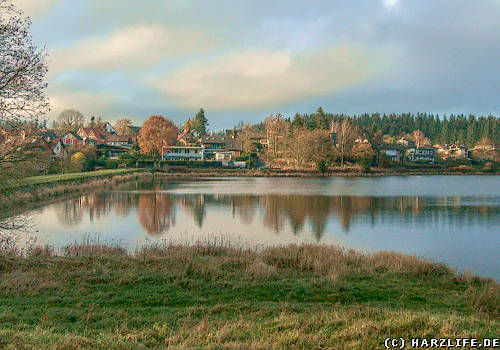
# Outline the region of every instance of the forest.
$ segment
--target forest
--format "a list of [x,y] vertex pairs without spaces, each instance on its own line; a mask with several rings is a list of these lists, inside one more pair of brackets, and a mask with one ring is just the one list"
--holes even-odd
[[[485,137],[492,141],[498,146],[500,141],[500,118],[491,115],[487,117],[471,115],[467,116],[463,114],[458,115],[440,116],[436,114],[419,113],[387,114],[371,113],[350,116],[343,114],[335,114],[324,112],[320,106],[314,114],[297,114],[292,118],[284,118],[289,122],[292,129],[306,128],[312,130],[318,129],[329,130],[332,122],[339,122],[349,118],[353,124],[357,125],[367,138],[371,139],[378,130],[383,135],[388,135],[392,137],[397,137],[409,134],[416,130],[420,130],[433,143],[447,144],[457,142],[469,148],[474,147],[480,139]],[[265,129],[265,124],[261,123],[258,128]]]

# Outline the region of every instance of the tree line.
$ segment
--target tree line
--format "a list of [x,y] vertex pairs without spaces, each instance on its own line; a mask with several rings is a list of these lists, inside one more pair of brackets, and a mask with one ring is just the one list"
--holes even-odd
[[357,125],[367,138],[371,138],[377,132],[393,137],[397,137],[409,134],[416,130],[420,130],[434,144],[438,143],[445,144],[457,142],[470,148],[477,144],[482,138],[487,138],[497,144],[500,140],[500,119],[494,116],[478,116],[471,114],[467,116],[463,114],[445,116],[440,116],[436,114],[418,113],[386,114],[374,113],[349,116],[344,114],[325,113],[321,107],[313,114],[297,114],[292,118],[284,118],[289,122],[292,129],[297,128],[328,130],[333,122],[341,122],[345,119],[351,120],[353,124]]

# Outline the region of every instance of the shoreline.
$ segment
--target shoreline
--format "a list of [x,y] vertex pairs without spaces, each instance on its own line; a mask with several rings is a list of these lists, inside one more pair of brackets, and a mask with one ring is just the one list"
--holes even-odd
[[170,179],[193,180],[207,179],[242,178],[300,178],[325,179],[339,177],[377,177],[402,176],[498,176],[500,173],[493,173],[471,172],[466,173],[420,172],[372,172],[368,173],[352,172],[333,172],[322,175],[312,171],[308,172],[301,171],[279,170],[212,169],[192,169],[188,168],[181,171],[174,169],[152,171],[152,169],[133,169],[128,172],[113,174],[98,175],[90,174],[81,178],[76,177],[59,181],[43,182],[30,184],[14,187],[8,196],[0,195],[0,211],[7,211],[19,205],[26,207],[35,206],[58,199],[64,195],[72,195],[107,186],[112,186],[130,181],[153,179],[157,177]]
[[448,266],[407,255],[392,252],[364,253],[331,245],[307,244],[268,248],[259,251],[222,244],[153,245],[129,254],[121,247],[87,244],[68,246],[58,256],[49,248],[34,248],[21,255],[15,251],[2,250],[0,258],[0,345],[28,348],[64,348],[70,344],[79,349],[191,347],[208,348],[316,348],[320,343],[322,348],[381,348],[387,336],[410,338],[495,338],[500,324],[500,285],[492,280],[465,273],[458,274]]

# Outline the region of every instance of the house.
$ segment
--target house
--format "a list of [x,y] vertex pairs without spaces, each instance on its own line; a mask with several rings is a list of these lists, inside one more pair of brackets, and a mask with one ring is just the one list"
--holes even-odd
[[62,135],[60,138],[63,144],[67,146],[75,146],[82,145],[84,144],[84,140],[77,133],[70,131]]
[[398,150],[394,149],[385,149],[380,151],[385,157],[392,161],[396,162],[400,162],[402,157],[402,153]]
[[77,134],[82,138],[85,143],[91,145],[104,144],[106,143],[106,139],[112,135],[112,134],[105,130],[100,128],[83,128],[83,127],[78,130]]
[[222,152],[216,152],[215,155],[215,161],[231,161],[233,156],[232,152],[224,152],[220,151]]
[[409,148],[406,152],[406,157],[411,161],[421,161],[434,162],[434,148],[427,148],[411,147],[413,148]]
[[163,151],[162,158],[164,160],[190,160],[205,161],[205,146],[166,146]]
[[136,139],[136,137],[134,136],[120,135],[110,135],[105,138],[105,144],[113,146],[120,146],[129,148]]
[[437,144],[433,146],[436,150],[436,152],[442,159],[453,158],[469,158],[469,152],[465,146],[462,146],[458,144],[448,144],[444,146]]
[[57,137],[56,132],[52,129],[45,129],[39,134],[48,142],[50,142],[57,139]]
[[219,136],[215,135],[215,136],[206,135],[201,137],[201,142],[204,147],[206,152],[225,150],[226,143],[227,139],[223,136]]
[[35,136],[28,139],[28,143],[26,143],[26,148],[29,149],[37,151],[44,155],[50,155],[50,156],[54,155],[52,149],[49,144],[43,137],[39,136]]
[[450,158],[451,157],[456,158],[469,158],[469,153],[466,147],[458,144],[452,144],[448,146]]
[[188,129],[184,129],[184,131],[180,133],[177,137],[177,141],[180,145],[185,146],[192,146],[196,145],[198,140],[196,136],[194,135],[193,131]]
[[127,126],[127,130],[126,134],[129,135],[134,136],[138,136],[141,129],[141,127],[133,126]]
[[411,147],[409,148],[415,147],[415,144],[410,138],[406,137],[402,137],[398,139],[396,143],[399,145],[400,145],[407,147]]
[[100,122],[99,124],[98,122],[96,128],[101,129],[101,130],[106,132],[110,134],[116,134],[116,132],[114,128],[113,128],[109,122]]
[[51,148],[53,153],[55,157],[60,158],[66,158],[68,154],[66,147],[65,148],[64,144],[61,139],[56,139],[58,140],[53,140],[53,142],[51,142]]
[[104,144],[97,144],[96,147],[97,152],[99,155],[103,155],[107,158],[112,159],[117,159],[120,154],[126,153],[129,149],[126,147],[116,146]]
[[226,152],[232,153],[232,157],[235,157],[240,156],[243,150],[241,141],[239,139],[235,138],[230,138],[226,140],[225,148]]

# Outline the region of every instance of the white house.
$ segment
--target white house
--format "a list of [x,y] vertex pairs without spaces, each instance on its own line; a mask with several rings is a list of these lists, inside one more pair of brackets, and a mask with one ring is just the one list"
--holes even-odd
[[163,150],[162,159],[165,160],[192,160],[205,161],[205,146],[165,146]]

